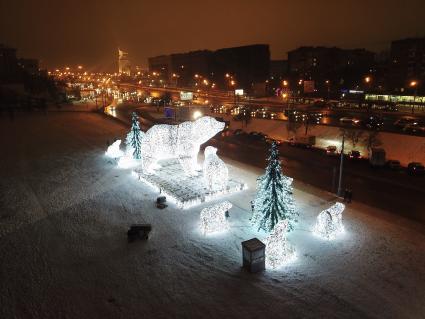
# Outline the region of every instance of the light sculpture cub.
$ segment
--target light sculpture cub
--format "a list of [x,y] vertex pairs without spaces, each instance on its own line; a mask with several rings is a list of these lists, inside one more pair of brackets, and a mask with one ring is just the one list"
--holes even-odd
[[204,234],[222,231],[228,229],[229,226],[226,217],[226,212],[233,206],[229,201],[225,201],[215,205],[207,207],[202,210],[200,214],[201,228]]
[[119,139],[118,139],[110,145],[105,153],[106,156],[113,158],[119,158],[123,156],[124,154],[120,149],[121,140]]
[[315,227],[314,228],[314,232],[322,237],[330,240],[335,238],[338,234],[343,232],[344,228],[342,222],[342,213],[346,206],[342,203],[337,202],[332,206],[328,209],[324,210],[318,215]]
[[209,190],[218,191],[224,190],[226,188],[228,181],[228,169],[224,161],[220,159],[216,153],[217,152],[217,148],[210,146],[206,146],[204,153],[205,157],[203,165],[203,175],[206,185]]

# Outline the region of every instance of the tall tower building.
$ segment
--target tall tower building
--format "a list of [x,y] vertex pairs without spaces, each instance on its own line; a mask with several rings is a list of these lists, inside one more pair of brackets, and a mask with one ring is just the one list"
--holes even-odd
[[124,74],[130,76],[131,72],[131,66],[130,62],[128,58],[128,53],[118,49],[118,60],[119,72],[120,74]]

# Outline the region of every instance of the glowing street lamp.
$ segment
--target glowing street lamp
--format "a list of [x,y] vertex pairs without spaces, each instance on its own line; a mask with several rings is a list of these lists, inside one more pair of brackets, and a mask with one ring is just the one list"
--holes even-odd
[[412,107],[412,115],[414,112],[414,108],[416,101],[417,90],[418,82],[415,80],[413,80],[409,83],[410,87],[414,88],[414,97]]
[[364,79],[364,80],[366,83],[370,83],[372,80],[370,76],[366,76]]
[[288,85],[288,81],[287,80],[283,80],[282,82],[284,87],[287,87]]

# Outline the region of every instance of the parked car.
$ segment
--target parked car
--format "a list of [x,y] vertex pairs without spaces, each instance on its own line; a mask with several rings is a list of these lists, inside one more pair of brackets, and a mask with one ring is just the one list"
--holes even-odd
[[355,150],[353,150],[348,153],[350,159],[357,160],[362,158],[360,152]]
[[340,120],[341,123],[352,124],[359,124],[360,122],[360,120],[356,118],[348,117],[344,117],[340,118]]
[[408,164],[407,170],[410,176],[411,175],[424,175],[425,173],[425,168],[423,164],[419,162],[412,162]]
[[418,122],[414,122],[410,124],[407,124],[403,129],[403,131],[413,133],[425,133],[425,125],[422,124]]
[[310,148],[316,144],[316,137],[314,136],[301,136],[297,137],[293,137],[288,140],[289,145],[292,146],[307,148]]
[[281,145],[282,143],[282,141],[280,140],[275,139],[268,137],[267,136],[266,141],[267,143],[272,144],[273,142],[277,145]]
[[337,148],[336,146],[332,145],[326,147],[326,155],[329,156],[336,156],[338,155]]
[[400,128],[404,128],[407,125],[412,124],[416,122],[416,119],[412,117],[406,116],[408,117],[403,117],[393,123],[393,125]]
[[384,123],[382,119],[383,118],[381,118],[377,116],[370,116],[365,122],[365,127],[370,129],[379,130],[383,128]]
[[387,160],[387,165],[389,169],[394,170],[401,170],[402,168],[401,163],[400,165],[400,161],[396,160],[389,160],[388,162]]

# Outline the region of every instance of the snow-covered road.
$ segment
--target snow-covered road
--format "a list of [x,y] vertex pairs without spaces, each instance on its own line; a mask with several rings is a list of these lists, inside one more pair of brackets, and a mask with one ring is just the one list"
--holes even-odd
[[[336,200],[332,195],[295,181],[295,196],[300,212],[300,224],[288,237],[297,252],[298,259],[281,269],[257,274],[249,274],[241,269],[241,241],[254,237],[264,238],[266,234],[259,234],[249,225],[250,205],[255,189],[255,179],[262,171],[227,159],[231,175],[248,182],[249,190],[225,197],[234,204],[229,217],[230,230],[226,233],[205,237],[199,229],[199,213],[205,204],[182,211],[172,204],[162,211],[153,207],[157,193],[131,176],[130,171],[117,169],[114,162],[103,156],[107,140],[124,136],[124,127],[99,115],[83,113],[55,113],[47,115],[18,115],[13,123],[6,118],[0,118],[1,153],[0,162],[0,318],[274,318],[423,318],[425,311],[425,238],[423,226],[356,203],[350,204],[343,214],[346,233],[331,243],[315,237],[311,231],[318,213]],[[127,225],[137,222],[152,222],[153,230],[149,241],[128,244],[126,238]]]

